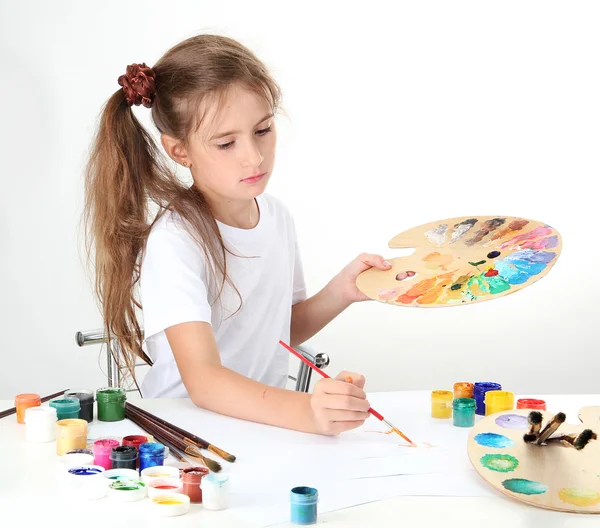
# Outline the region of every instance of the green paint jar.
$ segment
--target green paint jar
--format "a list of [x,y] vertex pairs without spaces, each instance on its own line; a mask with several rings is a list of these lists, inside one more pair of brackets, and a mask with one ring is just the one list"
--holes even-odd
[[75,419],[79,418],[80,406],[80,402],[78,398],[72,397],[62,397],[50,401],[48,406],[55,408],[57,413],[57,420],[70,419]]
[[475,399],[471,398],[458,398],[453,400],[453,420],[454,426],[461,427],[473,427],[475,419],[476,403]]
[[125,411],[126,393],[124,389],[111,387],[96,390],[97,413],[97,417],[99,421],[109,422],[120,421],[125,418]]

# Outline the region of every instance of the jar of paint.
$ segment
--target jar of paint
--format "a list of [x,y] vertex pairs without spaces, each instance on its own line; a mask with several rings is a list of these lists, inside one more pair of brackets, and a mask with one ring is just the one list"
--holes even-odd
[[456,382],[453,387],[454,391],[454,399],[465,398],[473,398],[473,390],[474,386],[473,383],[467,382]]
[[208,474],[209,470],[203,467],[191,467],[183,470],[182,478],[183,488],[183,493],[189,497],[191,503],[202,503],[202,490],[200,486],[202,478]]
[[108,487],[108,498],[122,502],[135,502],[144,499],[147,495],[147,488],[146,484],[138,480],[119,479],[110,483]]
[[512,392],[497,390],[493,390],[485,393],[485,408],[486,416],[491,414],[514,409],[514,395]]
[[24,424],[25,414],[25,410],[28,408],[39,406],[41,405],[41,399],[38,394],[28,393],[24,393],[15,396],[14,402],[16,410],[17,423]]
[[105,497],[107,493],[107,487],[106,482],[103,477],[104,467],[93,465],[85,465],[70,468],[67,474],[69,491],[76,497],[82,499],[93,500]]
[[485,393],[492,390],[502,390],[502,386],[498,383],[492,382],[478,382],[474,383],[473,396],[476,402],[476,414],[483,416],[485,415]]
[[[150,442],[146,436],[140,435],[129,435],[122,438],[122,446],[134,446],[137,452],[141,444]],[[136,460],[136,465],[139,470],[139,456]],[[166,459],[166,454],[165,457]]]
[[291,524],[304,525],[316,524],[317,520],[317,514],[318,492],[315,488],[307,487],[295,487],[290,491],[291,513]]
[[100,389],[96,392],[97,410],[97,416],[99,421],[110,422],[123,420],[125,417],[125,411],[126,393],[124,389],[120,388],[107,387]]
[[546,403],[544,400],[536,399],[530,399],[524,398],[526,399],[518,399],[516,409],[529,409],[541,411],[546,411]]
[[100,438],[95,441],[93,445],[94,460],[94,464],[102,467],[106,470],[112,469],[112,461],[110,456],[112,449],[119,446],[120,442],[114,438]]
[[165,454],[165,447],[161,444],[152,442],[139,445],[139,457],[140,463],[139,467],[141,472],[148,467],[157,466],[161,466],[164,464]]
[[79,399],[72,397],[62,397],[50,401],[49,406],[55,408],[57,412],[57,416],[58,420],[68,419],[75,418],[73,419],[79,418],[80,404]]
[[151,498],[160,494],[169,493],[183,493],[183,484],[179,478],[163,478],[154,480],[150,483],[147,484],[148,492],[148,496]]
[[74,449],[85,449],[87,444],[87,437],[88,425],[87,421],[79,419],[65,419],[56,422],[56,441],[57,455],[61,456]]
[[180,469],[176,467],[167,465],[160,466],[153,466],[145,468],[140,472],[141,480],[147,484],[149,484],[156,480],[159,480],[165,478],[180,478]]
[[85,450],[79,450],[83,452],[69,452],[59,457],[60,462],[65,465],[69,469],[75,467],[89,465],[93,465],[94,460],[94,456],[91,452],[88,454],[84,453]]
[[154,514],[165,517],[171,517],[186,514],[190,508],[190,500],[188,496],[180,493],[162,493],[151,498],[150,504]]
[[66,391],[64,395],[66,397],[72,397],[77,398],[80,402],[79,419],[85,419],[88,423],[93,421],[94,393],[92,390],[84,389],[71,389],[73,390]]
[[202,500],[204,508],[210,510],[222,510],[227,509],[229,497],[229,481],[227,475],[219,475],[214,473],[210,473],[202,478],[200,486],[202,493]]
[[432,418],[441,419],[448,419],[452,417],[452,406],[453,394],[451,391],[441,390],[436,390],[431,392],[431,414]]
[[56,409],[49,407],[36,406],[25,409],[26,441],[30,442],[39,443],[51,442],[55,440],[55,433],[57,418]]
[[139,473],[135,469],[121,468],[114,468],[109,470],[108,470],[103,473],[104,478],[110,480],[139,480]]
[[122,446],[117,446],[112,448],[110,455],[111,464],[113,468],[125,468],[133,470],[137,470],[138,452],[134,446]]
[[474,425],[476,404],[475,400],[472,398],[457,398],[453,400],[453,425],[459,427],[471,427]]

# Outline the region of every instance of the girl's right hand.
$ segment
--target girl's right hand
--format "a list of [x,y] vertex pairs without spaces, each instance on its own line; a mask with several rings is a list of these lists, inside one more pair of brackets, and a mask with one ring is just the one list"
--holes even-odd
[[363,389],[365,382],[364,376],[355,373],[341,372],[335,379],[323,378],[316,383],[310,399],[310,403],[318,433],[332,436],[361,426],[370,415],[367,411],[370,407]]

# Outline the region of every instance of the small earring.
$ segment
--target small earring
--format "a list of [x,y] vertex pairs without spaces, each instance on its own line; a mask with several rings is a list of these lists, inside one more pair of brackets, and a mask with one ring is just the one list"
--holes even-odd
[[185,161],[181,163],[183,164],[182,165],[185,167],[189,166],[188,165],[186,161]]

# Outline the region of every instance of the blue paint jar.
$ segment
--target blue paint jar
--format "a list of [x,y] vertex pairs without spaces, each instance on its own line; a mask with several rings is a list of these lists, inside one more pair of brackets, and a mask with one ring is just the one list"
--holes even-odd
[[165,453],[165,446],[159,443],[149,442],[151,443],[145,443],[140,445],[138,454],[139,458],[139,470],[140,472],[149,467],[164,465]]
[[318,492],[315,488],[307,487],[294,487],[290,492],[291,510],[291,521],[293,524],[304,525],[316,524],[317,520],[317,514]]
[[57,420],[70,419],[76,419],[79,417],[80,407],[80,399],[73,397],[64,397],[56,399],[50,401],[48,406],[55,408],[57,413]]
[[475,382],[473,390],[473,395],[476,402],[476,414],[483,416],[485,415],[485,393],[492,390],[502,390],[502,386],[498,383],[492,382]]
[[476,401],[472,398],[458,398],[453,400],[453,425],[459,427],[471,427],[474,425],[476,406]]

